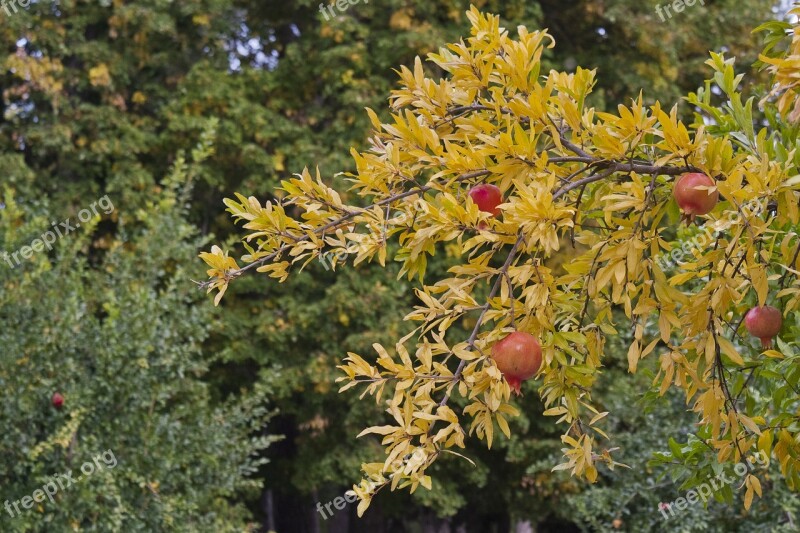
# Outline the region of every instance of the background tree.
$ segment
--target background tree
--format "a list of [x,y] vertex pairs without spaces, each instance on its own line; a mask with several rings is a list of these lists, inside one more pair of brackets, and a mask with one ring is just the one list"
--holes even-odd
[[[0,372],[0,420],[2,426],[0,470],[5,504],[0,521],[3,531],[55,531],[95,530],[112,531],[242,531],[252,522],[244,502],[259,485],[249,477],[262,462],[255,457],[269,442],[257,434],[267,421],[261,390],[223,402],[202,379],[214,359],[200,350],[209,330],[210,313],[195,304],[197,297],[185,289],[186,278],[194,274],[190,260],[200,242],[196,229],[185,221],[184,191],[189,171],[180,158],[162,193],[136,214],[129,215],[105,197],[89,224],[78,223],[79,211],[61,212],[75,230],[20,264],[4,255],[0,278],[1,357]],[[18,157],[7,157],[5,170],[12,183],[5,183],[0,213],[0,249],[25,250],[32,239],[53,230],[49,200],[36,191],[33,176]],[[71,471],[75,482],[61,485],[51,501],[35,502],[33,509],[23,499],[54,480],[54,475],[68,476]],[[93,473],[83,467],[104,454]],[[115,225],[117,237],[109,237],[103,226]],[[63,398],[62,406],[50,401],[56,393]],[[208,147],[194,153],[201,160]]]

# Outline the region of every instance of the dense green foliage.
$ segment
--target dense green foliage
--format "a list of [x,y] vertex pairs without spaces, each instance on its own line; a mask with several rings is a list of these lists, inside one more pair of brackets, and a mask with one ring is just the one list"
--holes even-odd
[[[209,312],[196,304],[198,295],[187,287],[186,280],[196,273],[190,262],[199,243],[196,229],[187,223],[177,192],[185,187],[185,170],[178,166],[163,193],[151,199],[141,211],[130,215],[106,200],[91,222],[62,237],[50,253],[45,249],[14,267],[0,268],[0,346],[0,421],[2,425],[0,474],[6,506],[0,519],[3,531],[70,531],[80,529],[102,531],[240,531],[250,518],[242,501],[253,497],[257,484],[247,478],[259,467],[254,455],[268,443],[256,433],[267,420],[257,397],[222,402],[202,379],[214,359],[201,349],[209,331]],[[52,206],[42,195],[29,193],[31,182],[24,177],[5,184],[0,221],[0,247],[6,250],[21,249],[51,230]],[[53,501],[36,503],[32,510],[13,503],[72,470],[76,482],[59,488]],[[61,211],[58,215],[78,225],[79,211]],[[107,454],[94,473],[85,465],[100,454]],[[50,405],[54,392],[64,396],[63,408]],[[109,236],[108,227],[114,225],[116,238]],[[8,173],[20,177],[19,169],[10,168]]]

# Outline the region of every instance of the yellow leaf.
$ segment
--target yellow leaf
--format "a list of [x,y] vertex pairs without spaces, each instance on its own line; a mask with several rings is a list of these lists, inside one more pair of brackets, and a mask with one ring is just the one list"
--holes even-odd
[[758,305],[761,306],[765,305],[769,287],[768,286],[767,274],[765,266],[761,264],[757,264],[748,268],[748,270],[751,280],[753,286],[756,291],[758,299]]
[[729,357],[735,364],[742,366],[745,364],[742,358],[739,354],[735,347],[727,338],[721,336],[717,336],[717,341],[723,353]]
[[357,516],[362,517],[365,511],[366,511],[370,504],[370,499],[368,496],[363,498],[359,503],[357,507]]
[[372,434],[387,435],[393,433],[399,429],[401,429],[395,426],[390,426],[375,426],[365,429],[360,433],[358,434],[357,438],[361,437],[368,434]]
[[208,14],[195,14],[192,19],[194,24],[200,26],[210,26],[210,18]]
[[752,432],[756,434],[761,435],[761,431],[756,423],[750,418],[743,414],[739,414],[739,420],[741,423],[743,425]]
[[641,347],[638,341],[631,342],[628,352],[627,357],[629,365],[629,372],[634,373],[636,372],[640,355],[640,351]]
[[755,476],[751,474],[749,477],[751,485],[753,488],[756,494],[760,497],[762,497],[762,488],[760,482],[760,480]]
[[503,416],[497,413],[496,418],[498,425],[503,433],[507,438],[511,437],[510,429],[507,422]]
[[105,64],[102,63],[89,69],[89,77],[91,85],[97,87],[104,87],[111,84],[111,77],[108,68]]

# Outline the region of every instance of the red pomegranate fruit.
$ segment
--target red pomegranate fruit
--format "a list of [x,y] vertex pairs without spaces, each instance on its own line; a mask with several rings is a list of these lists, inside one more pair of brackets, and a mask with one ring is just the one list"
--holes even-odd
[[51,399],[52,404],[56,409],[60,409],[63,407],[64,403],[64,399],[63,395],[57,392],[55,393],[54,393]]
[[719,193],[717,189],[710,191],[699,187],[711,187],[715,186],[714,180],[706,174],[698,173],[687,173],[680,176],[676,182],[673,189],[673,195],[678,205],[683,213],[684,219],[689,223],[693,221],[697,215],[705,215],[712,211],[719,199]]
[[536,375],[542,363],[542,355],[540,343],[535,337],[527,333],[518,331],[510,334],[495,344],[492,348],[492,358],[514,392],[519,395],[522,382],[527,380]]
[[480,211],[490,213],[494,216],[498,216],[501,210],[497,207],[503,203],[502,193],[497,186],[490,184],[479,184],[469,190],[469,196],[478,207]]
[[745,317],[745,326],[749,333],[761,340],[763,349],[770,349],[772,345],[772,338],[778,334],[782,325],[782,315],[779,309],[772,306],[764,305],[755,307],[749,310]]

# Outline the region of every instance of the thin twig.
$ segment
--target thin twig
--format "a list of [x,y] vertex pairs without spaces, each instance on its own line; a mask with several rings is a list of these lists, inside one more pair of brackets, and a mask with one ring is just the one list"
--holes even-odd
[[[467,342],[468,348],[475,349],[475,343],[483,322],[484,318],[491,306],[491,301],[497,293],[507,272],[515,258],[524,240],[524,236],[521,233],[509,253],[505,263],[501,268],[498,276],[482,308],[482,311],[477,321]],[[452,378],[453,383],[457,383],[461,376],[467,362],[462,358]],[[451,389],[446,391],[445,395],[440,402],[438,406],[444,406],[449,399]]]
[[[433,184],[420,186],[384,199],[368,206],[357,212],[351,212],[313,230],[312,235],[323,234],[329,230],[339,227],[359,215],[367,212],[376,206],[380,207],[387,206],[392,203],[410,196],[424,193],[435,188]],[[293,244],[285,244],[273,252],[241,268],[226,272],[226,278],[231,279],[235,278],[252,269],[271,261],[290,249],[292,245],[310,240],[310,235],[293,236],[288,234],[283,234],[284,237],[292,239]],[[484,169],[463,174],[457,177],[454,181],[458,182],[485,176],[490,174],[489,170]],[[204,282],[196,282],[200,289],[207,289],[215,280],[208,280]]]

